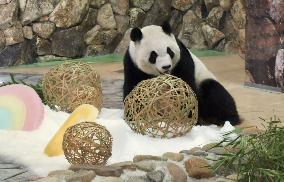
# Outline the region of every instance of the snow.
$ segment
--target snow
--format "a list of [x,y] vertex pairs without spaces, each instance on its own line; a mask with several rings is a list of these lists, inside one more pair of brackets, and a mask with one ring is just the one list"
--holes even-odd
[[[234,127],[228,122],[221,128],[215,125],[205,126],[195,126],[186,136],[170,139],[153,138],[134,133],[123,120],[123,110],[115,109],[107,109],[103,108],[96,122],[106,127],[110,132],[113,138],[112,157],[108,160],[108,164],[125,161],[131,161],[134,156],[142,154],[153,155],[161,155],[165,152],[178,152],[182,150],[187,150],[191,148],[222,140],[222,134],[234,130]],[[0,130],[0,154],[1,158],[8,159],[27,166],[31,171],[40,176],[46,176],[50,171],[54,170],[67,169],[70,165],[63,155],[56,157],[47,157],[43,152],[46,145],[66,119],[68,118],[69,114],[62,112],[57,112],[52,110],[47,106],[45,106],[45,115],[44,120],[39,129],[31,132],[22,131]]]

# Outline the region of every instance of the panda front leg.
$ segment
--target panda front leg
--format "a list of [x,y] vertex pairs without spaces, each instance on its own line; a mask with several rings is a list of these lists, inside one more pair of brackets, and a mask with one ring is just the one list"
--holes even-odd
[[[234,99],[233,98],[229,93],[220,83],[215,80],[211,79],[207,79],[200,83],[198,90],[199,110],[199,117],[207,124],[225,125],[223,124],[227,121],[228,121],[232,124],[230,125],[236,125],[240,123],[240,119],[239,116]],[[201,124],[205,124],[203,123],[198,123]]]

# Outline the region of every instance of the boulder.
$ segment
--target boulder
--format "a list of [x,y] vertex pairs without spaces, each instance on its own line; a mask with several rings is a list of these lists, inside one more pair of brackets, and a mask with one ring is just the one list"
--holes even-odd
[[203,25],[202,27],[202,31],[204,35],[205,39],[208,44],[209,48],[214,48],[221,40],[225,38],[225,35],[217,29],[209,26],[210,25]]
[[54,32],[55,28],[55,24],[51,22],[41,22],[39,23],[34,23],[33,26],[33,30],[38,36],[43,38],[45,39],[49,38],[52,33]]
[[157,25],[161,25],[162,23],[170,18],[171,8],[171,0],[156,0],[153,5],[151,9],[149,10],[143,23],[143,26],[151,25],[153,24]]
[[49,19],[50,21],[55,23],[56,27],[65,28],[67,28],[75,25],[81,23],[83,19],[88,12],[89,4],[89,0],[61,0],[59,4],[55,7],[54,11],[49,15]]
[[16,44],[24,41],[24,36],[22,26],[20,22],[16,22],[18,23],[15,23],[15,25],[7,29],[6,29],[3,31],[5,36],[6,42],[6,46]]
[[50,38],[52,41],[52,53],[59,56],[68,57],[74,57],[83,56],[85,52],[86,46],[82,37],[84,37],[85,32],[81,26],[78,26],[67,29],[55,31]]
[[36,58],[35,47],[35,43],[34,39],[32,40],[27,40],[27,39],[23,42],[5,47],[0,53],[0,66],[9,66],[21,64],[31,63],[35,62]]
[[233,6],[230,11],[234,21],[239,29],[243,29],[245,28],[246,20],[246,13],[245,8],[242,2],[240,1],[242,0],[236,0],[233,5]]
[[132,29],[131,28],[127,30],[124,35],[122,40],[121,40],[119,44],[116,48],[114,52],[114,53],[121,54],[123,55],[123,53],[124,55],[129,45],[130,41],[130,34]]
[[197,179],[204,178],[209,178],[214,176],[214,175],[211,169],[210,171],[209,164],[206,159],[201,158],[197,157],[193,157],[184,162],[184,164],[187,172],[190,177],[197,178]]
[[24,12],[27,0],[18,0],[19,4],[19,9],[21,14]]
[[183,17],[181,12],[177,10],[173,10],[171,13],[171,14],[169,22],[172,28],[173,32],[174,35],[177,36],[178,36],[182,27],[182,21]]
[[219,29],[221,20],[224,14],[224,10],[220,7],[214,7],[210,12],[206,19],[207,23],[211,26],[215,28]]
[[127,16],[115,15],[115,19],[117,24],[117,29],[118,33],[122,34],[122,36],[127,29],[128,29],[129,25],[129,17]]
[[0,7],[0,29],[5,29],[10,27],[14,25],[17,19],[18,13],[18,5],[17,0],[13,0],[7,4],[1,4]]
[[116,23],[112,9],[111,4],[108,3],[104,5],[99,9],[98,14],[97,21],[100,26],[106,29],[112,29],[116,28]]
[[11,0],[0,0],[0,5],[2,5],[7,4],[11,2]]
[[195,2],[195,0],[172,0],[172,6],[176,9],[177,9],[181,11],[185,11],[189,9]]
[[99,8],[107,2],[107,0],[90,0],[90,6],[95,8]]
[[182,28],[180,33],[178,37],[184,43],[186,47],[191,48],[198,49],[202,49],[207,48],[205,39],[203,35],[201,26],[203,21],[198,17],[197,17],[193,11],[189,10],[184,16],[183,19]]
[[205,5],[208,13],[209,12],[214,8],[214,7],[219,6],[220,2],[219,4],[219,0],[204,0]]
[[98,12],[98,10],[93,8],[89,8],[89,10],[86,16],[81,24],[81,26],[88,30],[92,28],[96,25],[97,16]]
[[144,11],[148,11],[152,6],[154,2],[154,0],[130,0],[130,2],[133,6],[144,10]]
[[187,176],[183,169],[177,165],[173,163],[169,163],[167,164],[167,168],[169,172],[169,173],[171,176],[171,181],[174,182],[186,182],[187,180]]
[[245,39],[245,29],[239,29],[238,32],[238,41],[239,39],[238,43],[239,41],[239,46],[242,52],[245,52],[245,42],[246,44]]
[[86,50],[85,56],[98,55],[103,55],[109,53],[106,49],[105,51],[105,46],[103,45],[88,45],[87,49]]
[[5,37],[4,32],[0,30],[0,51],[5,48],[6,44],[6,40]]
[[130,27],[137,27],[141,26],[144,20],[146,14],[142,9],[138,8],[131,8],[129,11],[129,17],[130,15],[129,22]]
[[50,55],[52,54],[51,43],[51,42],[45,39],[39,38],[38,36],[36,43],[37,52],[36,50],[37,55],[41,56],[46,55]]
[[274,21],[278,23],[283,23],[284,21],[284,1],[282,0],[275,0],[271,1],[267,1],[269,2],[269,14]]
[[233,4],[233,0],[219,0],[220,6],[221,7],[222,7],[224,11],[229,11],[231,8]]
[[127,12],[129,8],[129,0],[110,0],[110,2],[112,6],[113,12],[118,14],[121,15],[126,15]]
[[28,39],[32,39],[33,38],[33,34],[32,27],[28,26],[24,26],[23,29],[23,33],[25,38]]

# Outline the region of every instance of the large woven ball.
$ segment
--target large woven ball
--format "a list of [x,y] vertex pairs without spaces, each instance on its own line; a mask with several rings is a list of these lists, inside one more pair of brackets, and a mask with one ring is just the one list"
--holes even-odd
[[125,120],[132,130],[138,133],[145,134],[153,137],[170,138],[184,135],[196,124],[198,117],[198,103],[195,94],[187,83],[177,77],[169,75],[163,75],[140,82],[124,100],[124,110]]
[[102,105],[102,92],[101,81],[99,76],[95,70],[94,66],[90,64],[79,62],[66,62],[58,66],[53,67],[49,72],[44,75],[43,82],[43,94],[45,99],[47,103],[51,108],[59,110],[68,112],[72,112],[74,109],[83,104],[90,104],[95,106],[100,112]]
[[94,122],[84,122],[77,124],[68,128],[64,134],[62,146],[63,148],[64,154],[66,158],[70,164],[94,164],[92,165],[101,164],[106,164],[107,160],[108,160],[112,153],[112,137],[109,131],[104,127]]

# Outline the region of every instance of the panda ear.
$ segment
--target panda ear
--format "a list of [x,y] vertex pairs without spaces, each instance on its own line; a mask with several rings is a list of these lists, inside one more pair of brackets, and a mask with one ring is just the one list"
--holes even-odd
[[140,29],[136,27],[137,28],[133,28],[131,31],[130,37],[133,42],[135,42],[140,41],[143,37],[143,35]]
[[162,26],[163,31],[167,34],[170,35],[172,33],[172,29],[170,25],[167,21],[165,21]]

